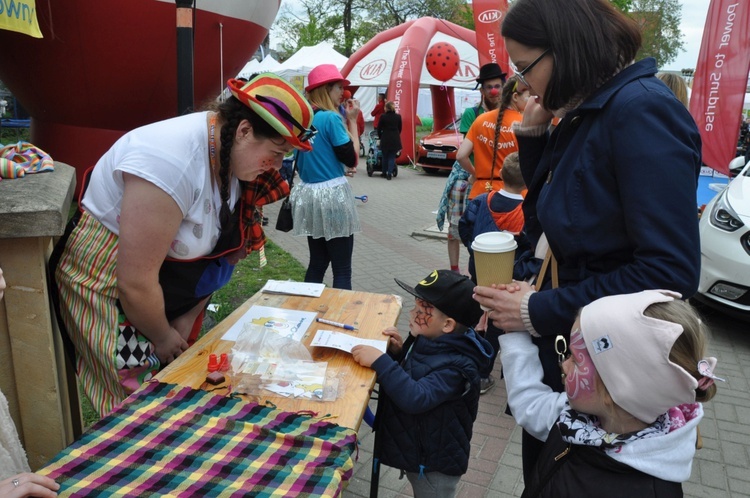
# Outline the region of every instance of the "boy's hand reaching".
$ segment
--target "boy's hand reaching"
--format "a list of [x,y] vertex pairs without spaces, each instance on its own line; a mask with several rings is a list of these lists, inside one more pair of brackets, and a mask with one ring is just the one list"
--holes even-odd
[[402,351],[403,347],[403,339],[400,334],[396,327],[388,327],[382,331],[382,334],[388,336],[388,340],[387,351],[393,355],[398,355]]
[[365,345],[357,345],[353,347],[351,352],[354,360],[363,367],[371,367],[372,363],[385,353],[374,347]]

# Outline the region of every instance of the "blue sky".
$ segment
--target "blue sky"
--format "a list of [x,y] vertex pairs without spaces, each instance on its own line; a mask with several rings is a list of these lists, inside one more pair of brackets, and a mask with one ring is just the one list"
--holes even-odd
[[695,69],[697,61],[704,29],[708,8],[710,0],[682,0],[682,9],[681,30],[683,35],[684,47],[687,52],[680,52],[675,61],[667,65],[664,69],[674,70],[678,71],[684,68],[691,68]]

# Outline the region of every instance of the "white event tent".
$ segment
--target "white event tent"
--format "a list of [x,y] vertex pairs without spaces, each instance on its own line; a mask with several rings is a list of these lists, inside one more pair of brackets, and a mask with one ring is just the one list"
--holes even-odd
[[302,76],[306,77],[313,68],[323,63],[334,64],[340,71],[349,59],[335,50],[330,42],[322,42],[313,46],[303,47],[280,65],[272,71],[288,80],[296,76]]
[[249,61],[240,71],[237,75],[237,77],[247,78],[254,73],[267,72],[275,72],[281,64],[271,55],[267,55],[261,62],[254,58]]

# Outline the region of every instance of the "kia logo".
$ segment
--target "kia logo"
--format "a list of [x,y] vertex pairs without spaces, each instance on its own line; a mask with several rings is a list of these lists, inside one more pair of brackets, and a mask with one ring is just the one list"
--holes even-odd
[[386,69],[387,65],[386,61],[383,59],[377,59],[370,62],[363,67],[360,71],[360,78],[364,80],[369,80],[374,79],[381,75]]
[[452,79],[456,81],[463,82],[474,82],[479,74],[479,67],[475,64],[469,61],[461,60],[459,64],[459,68],[455,75]]
[[496,22],[500,20],[502,16],[502,12],[499,10],[493,9],[495,10],[487,10],[480,13],[477,17],[478,21],[482,23],[491,23]]

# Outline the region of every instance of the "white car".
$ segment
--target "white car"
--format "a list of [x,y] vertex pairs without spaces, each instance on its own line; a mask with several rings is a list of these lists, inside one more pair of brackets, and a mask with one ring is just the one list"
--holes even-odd
[[[714,197],[706,206],[699,222],[701,246],[701,271],[698,292],[694,297],[701,302],[718,308],[740,318],[750,319],[750,163],[748,163],[723,191]],[[730,170],[736,167],[735,161],[745,161],[740,156],[730,163]]]

